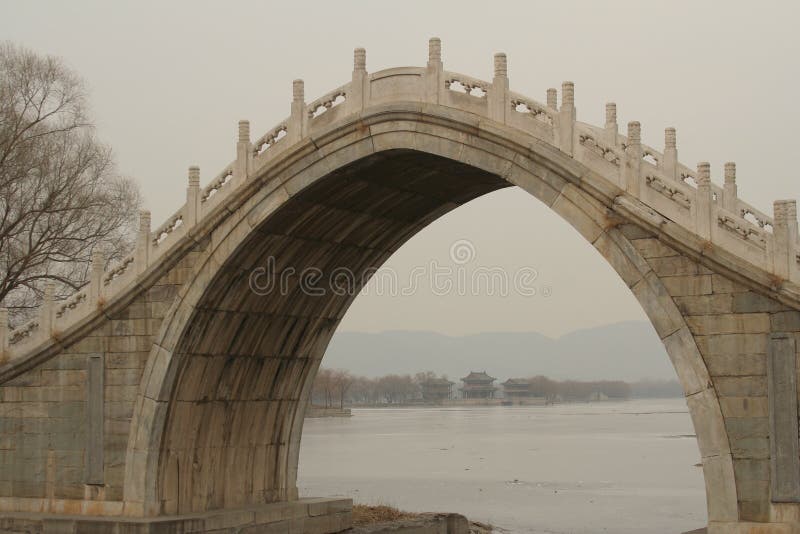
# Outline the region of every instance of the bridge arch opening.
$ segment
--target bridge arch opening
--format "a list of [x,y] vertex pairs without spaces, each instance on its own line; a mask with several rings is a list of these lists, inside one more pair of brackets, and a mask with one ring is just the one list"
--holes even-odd
[[[684,416],[672,411],[685,409],[683,398],[669,401],[637,400],[625,406],[616,402],[504,408],[485,402],[466,408],[457,401],[431,402],[421,407],[417,401],[378,400],[375,391],[391,392],[376,377],[430,371],[446,373],[455,395],[469,371],[486,369],[500,391],[505,378],[540,375],[581,380],[637,380],[647,376],[676,377],[659,338],[648,323],[643,330],[630,323],[614,325],[587,345],[588,330],[563,339],[582,364],[551,370],[553,355],[568,356],[558,344],[537,339],[555,320],[567,323],[567,331],[585,326],[576,316],[590,316],[605,324],[629,319],[648,321],[634,297],[608,264],[565,221],[522,190],[513,187],[489,193],[431,223],[396,252],[353,303],[332,338],[321,364],[327,370],[343,369],[372,380],[351,382],[354,418],[305,419],[299,463],[298,486],[301,496],[332,495],[353,497],[354,502],[390,504],[404,510],[456,512],[515,531],[537,528],[571,530],[590,524],[623,531],[626,524],[634,531],[692,530],[705,522],[705,496],[696,492],[702,485],[696,442]],[[539,293],[523,297],[512,294],[501,297],[481,285],[476,291],[471,284],[486,268],[502,270],[509,280],[521,265],[536,266],[542,275],[533,282]],[[433,282],[435,267],[454,269],[446,279],[458,284],[458,271],[463,275],[465,294]],[[330,383],[315,382],[312,411],[318,418],[329,399]],[[609,305],[608,297],[626,302],[637,314],[631,316]],[[640,347],[640,358],[620,361],[626,345]],[[389,285],[419,288],[411,294],[386,290]],[[338,411],[340,399],[334,385],[332,412]],[[569,311],[555,304],[565,299],[574,304]],[[579,346],[598,357],[581,359]],[[459,245],[470,247],[461,258],[455,254]],[[508,250],[511,241],[530,252]],[[542,296],[541,289],[553,287],[553,296]],[[412,284],[415,271],[425,278]],[[522,339],[531,341],[523,354]],[[659,415],[635,415],[651,411]],[[566,274],[552,272],[563,267]]]
[[252,272],[273,262],[275,271],[318,269],[324,279],[343,266],[358,276],[380,266],[396,249],[432,221],[472,199],[511,185],[518,185],[551,208],[580,232],[606,259],[638,299],[666,347],[686,393],[703,459],[710,519],[736,520],[736,492],[724,424],[703,360],[679,311],[633,241],[658,241],[647,230],[617,216],[581,181],[582,170],[568,164],[550,165],[532,149],[500,156],[486,149],[484,140],[474,137],[400,132],[381,136],[367,135],[340,151],[331,151],[279,186],[265,187],[199,246],[203,251],[193,279],[183,290],[159,336],[141,386],[126,463],[125,501],[132,511],[150,515],[198,512],[297,498],[297,468],[305,402],[326,347],[357,291],[310,294],[297,277],[283,289],[266,296],[252,289]]

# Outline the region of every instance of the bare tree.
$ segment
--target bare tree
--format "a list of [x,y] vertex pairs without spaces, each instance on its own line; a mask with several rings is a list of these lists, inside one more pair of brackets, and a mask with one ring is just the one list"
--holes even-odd
[[10,308],[18,323],[24,314],[24,310],[36,305],[40,299],[45,281],[55,281],[57,294],[70,293],[85,284],[92,252],[100,246],[110,262],[130,251],[132,233],[140,201],[138,189],[133,181],[115,174],[110,150],[96,139],[93,126],[87,117],[86,97],[81,80],[57,58],[40,55],[10,43],[0,43],[0,305]]
[[333,387],[337,392],[339,399],[339,408],[343,410],[345,397],[356,378],[349,371],[343,370],[334,370],[332,374]]
[[324,368],[320,368],[316,374],[312,388],[312,400],[322,398],[325,408],[332,406],[332,401],[334,382],[334,372],[330,369]]
[[422,372],[419,372],[414,375],[414,381],[417,385],[421,385],[429,381],[437,378],[436,374],[432,371],[426,371]]

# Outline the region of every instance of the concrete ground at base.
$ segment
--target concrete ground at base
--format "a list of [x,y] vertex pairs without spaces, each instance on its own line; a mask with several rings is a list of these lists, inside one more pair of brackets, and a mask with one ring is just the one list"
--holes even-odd
[[305,498],[294,501],[273,503],[246,508],[150,518],[97,517],[36,513],[4,513],[0,519],[0,534],[13,533],[40,534],[179,534],[201,532],[248,534],[266,533],[271,534],[330,534],[348,530],[352,524],[352,499]]

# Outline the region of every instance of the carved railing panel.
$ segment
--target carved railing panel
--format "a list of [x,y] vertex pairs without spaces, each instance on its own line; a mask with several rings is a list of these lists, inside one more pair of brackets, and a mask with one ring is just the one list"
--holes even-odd
[[308,116],[310,119],[314,119],[322,115],[331,109],[344,103],[347,98],[347,92],[343,89],[338,89],[333,92],[315,101],[308,106]]
[[266,153],[270,149],[274,147],[276,143],[283,139],[288,134],[288,126],[284,123],[273,129],[253,143],[253,157],[256,158]]
[[220,192],[224,187],[230,183],[233,177],[233,163],[227,167],[205,188],[203,190],[201,197],[201,202],[206,202]]

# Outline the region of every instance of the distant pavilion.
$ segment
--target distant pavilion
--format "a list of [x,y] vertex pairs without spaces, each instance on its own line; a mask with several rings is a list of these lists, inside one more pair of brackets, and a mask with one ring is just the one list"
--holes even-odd
[[471,371],[469,375],[461,379],[464,385],[461,389],[463,399],[493,399],[496,388],[493,384],[496,378],[489,376],[485,371],[481,372]]
[[530,380],[525,378],[510,378],[503,383],[502,383],[504,395],[506,399],[528,398],[533,396],[532,391],[532,384]]

